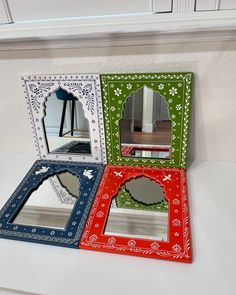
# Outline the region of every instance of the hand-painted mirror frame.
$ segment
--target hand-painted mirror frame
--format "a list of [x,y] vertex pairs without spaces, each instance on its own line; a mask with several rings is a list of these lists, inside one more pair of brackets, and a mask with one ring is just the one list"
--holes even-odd
[[[76,248],[81,236],[85,224],[101,178],[104,168],[102,164],[80,163],[80,164],[73,162],[59,161],[37,160],[34,164],[18,187],[1,210],[0,213],[0,237],[10,239],[61,246]],[[66,226],[65,229],[63,229],[17,224],[12,222],[27,200],[32,192],[43,180],[56,173],[64,172],[67,171],[78,177],[80,182],[80,194],[74,206]],[[89,170],[89,174],[85,172]]]
[[[29,113],[31,125],[34,137],[35,145],[37,152],[37,156],[41,159],[56,160],[101,163],[106,163],[106,154],[104,133],[103,114],[101,98],[100,80],[99,75],[94,74],[74,75],[76,74],[71,75],[42,75],[26,76],[22,77],[25,96],[27,103],[27,108]],[[48,147],[43,120],[45,113],[45,103],[49,95],[60,88],[77,98],[82,105],[85,116],[89,122],[89,126],[91,150],[91,154],[75,154],[51,153],[48,151]]]
[[[153,258],[157,258],[182,262],[191,262],[190,228],[188,212],[188,206],[186,186],[186,175],[184,169],[172,168],[158,168],[136,167],[120,166],[108,165],[105,169],[101,182],[87,221],[80,243],[78,247],[83,249],[123,254]],[[162,241],[153,239],[128,237],[116,235],[108,235],[104,234],[113,197],[117,195],[118,191],[127,180],[136,178],[141,176],[144,176],[159,183],[163,188],[168,204],[168,236],[167,241]]]
[[[189,124],[189,116],[191,91],[192,73],[149,73],[147,74],[109,74],[101,75],[104,115],[106,138],[107,158],[108,164],[156,167],[171,167],[186,168],[187,145]],[[125,103],[132,93],[136,92],[145,86],[160,94],[164,98],[168,108],[169,116],[172,122],[171,148],[170,153],[170,159],[136,158],[121,156],[120,145],[121,147],[120,137],[119,122],[123,114]]]

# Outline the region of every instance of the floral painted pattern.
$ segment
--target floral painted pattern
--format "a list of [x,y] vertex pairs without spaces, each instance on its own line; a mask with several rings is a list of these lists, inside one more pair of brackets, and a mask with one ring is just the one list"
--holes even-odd
[[[177,167],[186,168],[187,149],[189,121],[192,75],[191,73],[154,73],[152,74],[125,74],[101,75],[104,110],[104,114],[106,138],[107,155],[109,164],[123,165],[127,165],[153,167]],[[148,87],[163,97],[166,103],[169,114],[169,118],[171,118],[172,124],[171,155],[170,159],[137,158],[121,156],[121,149],[119,124],[122,117],[127,99],[135,92],[144,86]]]

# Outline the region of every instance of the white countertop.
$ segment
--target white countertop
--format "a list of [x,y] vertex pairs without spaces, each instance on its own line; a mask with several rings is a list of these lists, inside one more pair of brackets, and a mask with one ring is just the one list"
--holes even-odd
[[[234,253],[236,242],[235,228],[236,222],[235,210],[236,206],[236,162],[194,162],[188,170],[188,180],[193,256],[193,264],[187,264],[151,259],[64,248],[0,239],[0,294],[53,294],[57,295],[64,294],[68,295],[73,294],[110,294],[114,295],[123,294],[142,295],[146,294],[197,295],[202,294],[227,295],[236,294],[234,279],[236,271],[236,259]],[[29,155],[20,155],[0,154],[0,207],[4,204],[34,162],[34,157]]]

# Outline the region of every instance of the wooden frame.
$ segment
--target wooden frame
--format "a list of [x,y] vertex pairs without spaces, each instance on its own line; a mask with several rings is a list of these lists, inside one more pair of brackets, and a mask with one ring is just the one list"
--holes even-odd
[[[78,247],[84,249],[124,254],[154,258],[158,258],[183,262],[191,262],[191,255],[190,236],[186,182],[186,177],[185,170],[174,168],[166,169],[158,168],[132,167],[127,167],[108,165],[105,169],[101,182],[87,221],[80,243]],[[119,236],[114,235],[110,236],[104,234],[106,223],[113,198],[116,196],[122,184],[129,179],[138,177],[145,176],[159,183],[164,188],[165,196],[169,203],[168,222],[168,240],[165,242],[161,241]]]
[[[67,162],[56,161],[38,160],[34,164],[8,201],[0,211],[0,237],[3,238],[19,240],[31,242],[76,248],[81,236],[91,206],[98,187],[103,170],[103,165],[99,164]],[[61,229],[38,226],[25,225],[12,223],[13,219],[17,216],[18,212],[22,208],[34,189],[44,180],[56,173],[65,172],[63,171],[68,171],[77,176],[80,182],[80,194],[74,206],[66,226],[65,229]],[[91,171],[91,177],[85,174],[86,169]]]
[[[23,82],[23,86],[25,90],[25,96],[27,103],[27,108],[29,112],[31,126],[34,137],[35,145],[37,152],[37,156],[41,159],[56,160],[101,163],[106,163],[106,155],[104,133],[103,115],[101,99],[100,83],[99,76],[92,74],[77,75],[46,75],[26,76],[22,77]],[[73,95],[82,103],[82,105],[85,115],[89,122],[90,139],[91,149],[91,155],[87,154],[54,154],[49,152],[43,124],[43,119],[45,115],[45,102],[50,94],[60,87]]]
[[[105,125],[107,154],[108,164],[124,165],[166,167],[177,167],[186,168],[187,142],[189,123],[189,116],[191,91],[192,73],[145,73],[143,74],[111,74],[101,75],[104,110],[104,117]],[[119,120],[121,119],[125,104],[129,96],[144,86],[146,86],[157,92],[164,98],[168,108],[169,116],[172,121],[171,152],[171,159],[150,159],[122,157],[120,149],[121,144],[120,139]]]

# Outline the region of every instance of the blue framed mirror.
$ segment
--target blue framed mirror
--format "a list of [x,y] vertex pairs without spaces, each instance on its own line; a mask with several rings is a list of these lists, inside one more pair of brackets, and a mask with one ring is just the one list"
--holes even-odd
[[103,164],[80,163],[61,161],[38,160],[34,164],[25,177],[0,212],[0,238],[6,238],[46,244],[76,248],[81,236],[89,211],[97,190],[103,171]]

